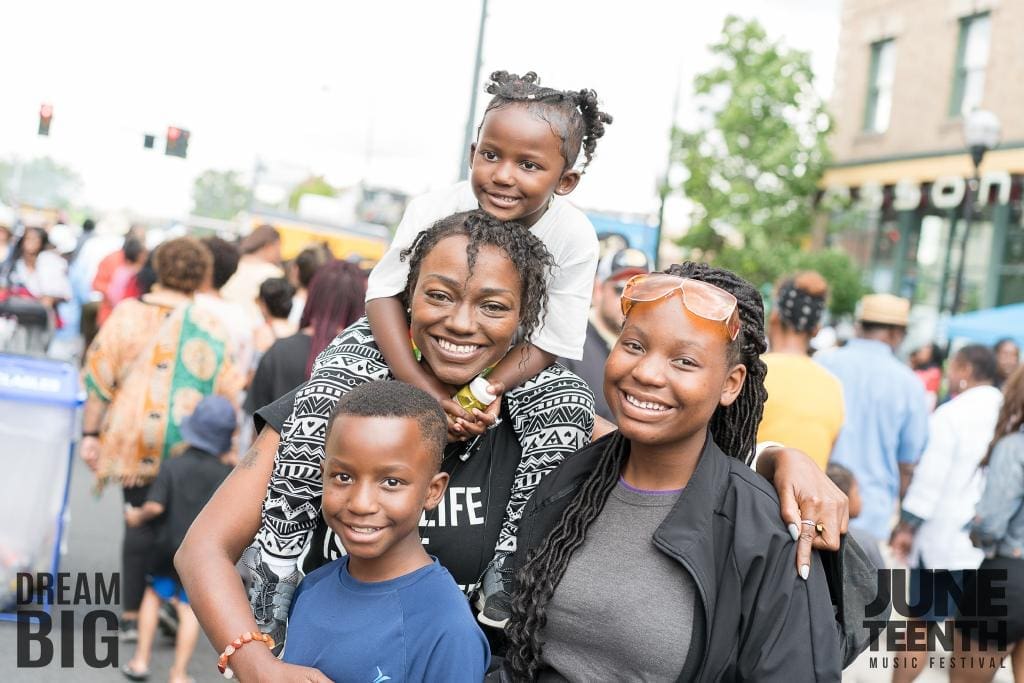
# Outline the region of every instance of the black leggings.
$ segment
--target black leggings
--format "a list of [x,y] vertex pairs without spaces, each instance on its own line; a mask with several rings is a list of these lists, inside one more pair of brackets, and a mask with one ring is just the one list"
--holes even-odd
[[[977,612],[982,612],[966,620],[964,632],[973,640],[977,641],[980,633],[979,625],[983,624],[987,634],[1003,633],[1006,637],[1006,643],[993,643],[1001,647],[1024,641],[1024,591],[1020,590],[1024,582],[1024,558],[1013,558],[1002,556],[984,559],[978,571],[1005,572],[1005,578],[999,577],[992,579],[994,583],[974,580],[967,583],[965,590],[965,604],[978,606]],[[1002,595],[993,595],[989,590],[1000,591]],[[988,611],[996,612],[997,616],[989,616]]]
[[[145,591],[150,559],[153,550],[154,536],[152,526],[147,524],[132,528],[126,525],[122,547],[122,611],[133,612],[138,611]],[[142,506],[146,501],[149,485],[122,489],[125,503],[135,507]]]

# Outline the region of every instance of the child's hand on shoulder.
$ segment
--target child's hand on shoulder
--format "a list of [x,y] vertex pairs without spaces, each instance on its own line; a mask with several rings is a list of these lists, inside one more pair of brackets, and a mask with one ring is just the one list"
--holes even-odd
[[498,422],[501,404],[501,396],[505,388],[501,382],[491,382],[489,390],[497,398],[483,411],[475,409],[471,413],[466,411],[458,402],[451,398],[447,398],[441,401],[442,407],[445,411],[448,418],[449,428],[449,442],[464,441],[481,435]]
[[419,373],[416,377],[411,378],[406,382],[421,389],[427,393],[440,403],[449,398],[448,390],[443,383],[438,380],[431,374],[421,369]]

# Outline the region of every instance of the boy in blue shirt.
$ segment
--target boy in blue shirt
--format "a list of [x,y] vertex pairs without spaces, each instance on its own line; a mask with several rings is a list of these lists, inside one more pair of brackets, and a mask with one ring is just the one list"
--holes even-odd
[[301,583],[292,602],[284,661],[317,668],[333,681],[482,681],[490,658],[489,646],[472,615],[466,599],[447,570],[424,551],[417,529],[422,513],[439,505],[449,476],[439,471],[448,433],[445,412],[426,392],[397,381],[368,383],[349,392],[337,404],[327,424],[323,478],[323,514],[328,525],[341,538],[348,554],[308,574]]

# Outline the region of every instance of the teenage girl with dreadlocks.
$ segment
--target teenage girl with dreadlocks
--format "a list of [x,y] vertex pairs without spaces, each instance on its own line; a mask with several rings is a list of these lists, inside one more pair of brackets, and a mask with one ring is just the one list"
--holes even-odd
[[[486,88],[491,97],[470,154],[471,180],[413,199],[397,229],[391,247],[368,278],[366,311],[373,337],[394,377],[423,389],[436,398],[448,414],[452,441],[479,437],[497,418],[501,401],[494,401],[486,412],[467,413],[453,398],[451,392],[425,370],[410,351],[407,311],[401,300],[410,269],[401,256],[414,240],[437,221],[460,211],[481,209],[500,221],[514,221],[529,228],[554,257],[555,265],[548,278],[548,310],[542,323],[529,338],[522,339],[487,374],[494,394],[517,388],[553,364],[558,356],[581,359],[588,318],[592,282],[597,263],[598,245],[594,228],[584,214],[564,199],[577,185],[612,117],[600,110],[594,90],[565,91],[541,86],[535,72],[520,75],[494,71]],[[275,576],[288,577],[301,550],[291,511],[307,503],[303,494],[316,488],[296,473],[310,472],[308,479],[318,478],[318,469],[297,467],[296,460],[312,459],[301,452],[279,459],[279,470],[290,474],[286,493],[271,492],[264,509],[269,520],[257,540],[262,560]],[[489,596],[504,592],[499,572],[505,557],[515,548],[516,519],[538,480],[574,448],[571,440],[552,434],[562,445],[522,454],[491,571],[484,582],[481,606]],[[458,339],[429,338],[452,361],[478,355],[479,349]],[[576,166],[581,151],[585,162]],[[492,621],[501,622],[502,611]]]
[[828,296],[828,283],[818,272],[808,271],[784,277],[777,288],[767,330],[771,352],[762,356],[768,370],[765,381],[768,397],[757,436],[759,442],[779,442],[803,450],[824,470],[843,424],[844,410],[842,387],[837,378],[809,357],[810,341],[819,331]]
[[[843,658],[824,567],[816,554],[797,577],[792,570],[795,541],[779,519],[776,492],[745,465],[754,455],[756,432],[766,398],[762,301],[757,290],[731,272],[687,262],[663,273],[636,276],[627,284],[621,301],[626,323],[605,367],[605,395],[620,428],[567,460],[539,485],[521,520],[515,564],[520,567],[507,633],[509,644],[503,676],[515,680],[587,681],[612,679],[702,681],[741,680],[839,681]],[[839,531],[809,519],[804,524],[818,534],[837,535]]]

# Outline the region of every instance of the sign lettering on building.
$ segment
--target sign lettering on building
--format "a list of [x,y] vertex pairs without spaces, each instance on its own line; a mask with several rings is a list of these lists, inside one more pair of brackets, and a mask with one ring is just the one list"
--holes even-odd
[[[967,181],[961,176],[940,176],[933,181],[927,196],[928,204],[937,209],[953,209],[961,205],[967,193]],[[979,192],[976,200],[979,207],[988,206],[995,194],[995,203],[1005,205],[1010,202],[1012,179],[1011,174],[1005,171],[990,171],[981,176]],[[912,179],[903,179],[892,185],[892,208],[897,211],[915,210],[920,207],[925,196],[920,182]],[[858,189],[854,209],[871,212],[881,210],[885,202],[886,189],[881,183],[871,181],[863,183]],[[852,196],[851,188],[844,185],[831,185],[824,191],[823,202],[827,207],[829,202],[838,200],[842,204],[849,202]]]

